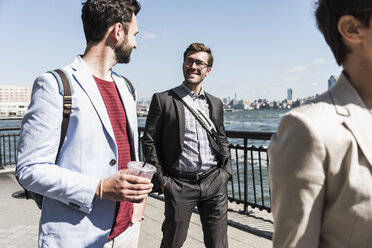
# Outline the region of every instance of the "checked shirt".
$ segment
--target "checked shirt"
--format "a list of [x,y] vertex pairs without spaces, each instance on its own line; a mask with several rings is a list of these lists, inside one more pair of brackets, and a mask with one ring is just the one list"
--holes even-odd
[[[186,106],[183,106],[185,115],[185,133],[183,150],[180,159],[179,163],[176,169],[186,172],[198,172],[207,170],[214,166],[216,166],[218,162],[217,158],[210,144],[208,139],[207,132],[201,125],[191,112],[190,112]],[[202,89],[199,95],[196,94],[183,84],[182,85],[194,101],[207,116],[210,116],[210,107],[208,102]]]

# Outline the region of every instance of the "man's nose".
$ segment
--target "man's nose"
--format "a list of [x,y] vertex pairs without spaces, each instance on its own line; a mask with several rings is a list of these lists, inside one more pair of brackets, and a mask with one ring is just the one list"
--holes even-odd
[[192,70],[193,69],[197,69],[196,61],[193,61],[191,65]]

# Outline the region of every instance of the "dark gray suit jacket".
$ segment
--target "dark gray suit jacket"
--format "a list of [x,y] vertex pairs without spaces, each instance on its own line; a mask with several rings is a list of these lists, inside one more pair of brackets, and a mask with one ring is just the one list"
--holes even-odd
[[[171,90],[160,93],[155,93],[152,98],[148,116],[146,122],[145,132],[142,139],[143,151],[145,157],[149,156],[149,163],[157,167],[157,171],[153,177],[154,191],[158,191],[160,186],[165,183],[169,170],[178,164],[183,148],[185,132],[185,119],[184,106],[179,97]],[[232,172],[231,163],[227,139],[224,128],[223,107],[221,100],[205,92],[205,95],[211,107],[210,118],[216,126],[219,138],[217,142],[208,134],[209,141],[219,160],[219,166],[226,170],[231,176]]]

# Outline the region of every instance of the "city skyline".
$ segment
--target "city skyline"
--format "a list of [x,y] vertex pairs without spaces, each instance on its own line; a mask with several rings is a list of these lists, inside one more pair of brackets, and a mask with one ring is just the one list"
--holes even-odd
[[[32,87],[30,86],[4,85],[0,85],[0,102],[30,102],[31,98]],[[238,93],[234,93],[234,99],[229,96],[225,96],[221,97],[222,102],[226,105],[230,104],[232,100],[238,101],[247,100],[252,102],[260,100],[270,100],[265,98],[250,99],[244,98],[246,97],[238,98]],[[293,89],[288,87],[287,92],[287,97],[283,99],[270,99],[273,101],[298,100],[302,98],[297,97],[293,97]],[[148,106],[151,100],[151,97],[143,97],[137,100],[137,105],[143,105],[144,103]],[[338,76],[336,75],[331,75],[328,81],[328,90],[337,82]],[[304,97],[306,98],[301,99],[311,98],[315,96],[314,95]]]
[[[298,97],[295,101],[292,97],[293,92],[290,87],[287,91],[287,98],[283,100],[279,100],[255,99],[251,101],[248,99],[237,99],[237,93],[234,94],[234,98],[231,100],[230,96],[224,97],[221,99],[224,105],[224,110],[228,112],[243,110],[270,109],[289,109],[303,104],[315,98],[312,95],[302,99]],[[30,100],[32,87],[28,86],[0,85],[0,118],[15,117],[19,117],[25,114],[31,99]],[[151,98],[148,97],[137,100],[137,116],[147,116],[149,109]],[[332,87],[338,76],[332,75],[328,81],[328,88]]]
[[[172,0],[143,0],[138,19],[140,29],[137,40],[138,48],[133,51],[131,64],[114,66],[115,71],[128,77],[136,86],[139,98],[151,97],[153,93],[166,90],[180,84],[183,80],[181,67],[183,52],[191,42],[202,42],[211,47],[215,60],[212,72],[205,80],[204,85],[205,90],[221,98],[228,96],[233,98],[236,91],[241,98],[251,99],[285,99],[288,87],[293,89],[295,97],[302,98],[322,93],[327,90],[327,81],[331,75],[337,75],[342,71],[335,62],[332,54],[315,24],[313,0],[253,1],[236,0],[233,4],[218,0],[195,1]],[[71,0],[61,1],[49,1],[37,0],[33,1],[19,0],[17,1],[0,1],[0,29],[4,38],[0,40],[0,51],[2,55],[0,83],[21,86],[31,86],[36,77],[43,72],[69,64],[75,55],[84,53],[85,41],[80,17],[82,1]]]

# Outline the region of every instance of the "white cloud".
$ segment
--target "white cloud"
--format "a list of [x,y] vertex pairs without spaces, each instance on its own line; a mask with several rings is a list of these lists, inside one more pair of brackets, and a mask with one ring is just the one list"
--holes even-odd
[[315,61],[314,59],[314,64],[324,64],[326,61],[323,59],[316,59]]
[[307,67],[301,66],[296,66],[291,68],[290,68],[285,71],[288,72],[300,72],[307,71],[308,69]]
[[144,40],[152,40],[157,39],[157,35],[153,33],[145,32],[143,32],[143,36],[142,36]]
[[299,78],[285,78],[284,81],[288,82],[299,81],[303,79]]

